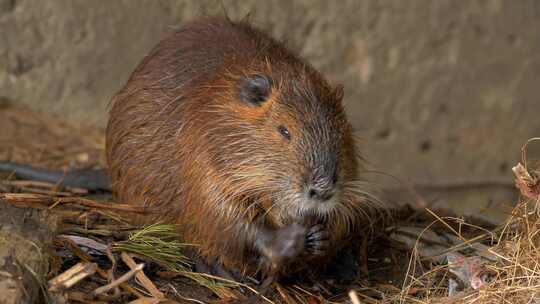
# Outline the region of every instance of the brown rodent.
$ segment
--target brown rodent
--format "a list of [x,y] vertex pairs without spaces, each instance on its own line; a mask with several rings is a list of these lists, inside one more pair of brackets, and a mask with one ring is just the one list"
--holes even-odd
[[252,274],[262,268],[281,273],[297,264],[308,265],[328,258],[345,243],[352,232],[366,224],[363,211],[366,205],[356,188],[358,165],[351,127],[347,120],[341,102],[344,93],[341,87],[333,87],[310,65],[286,49],[283,45],[244,21],[238,22],[217,18],[207,18],[188,23],[160,42],[138,66],[124,87],[113,99],[107,130],[106,149],[114,196],[120,201],[145,206],[155,213],[143,219],[147,222],[162,221],[177,224],[181,238],[188,243],[197,244],[200,255],[206,262]]

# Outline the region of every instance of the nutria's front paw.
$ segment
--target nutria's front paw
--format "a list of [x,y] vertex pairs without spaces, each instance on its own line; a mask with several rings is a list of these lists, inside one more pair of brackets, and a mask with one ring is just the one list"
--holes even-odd
[[306,235],[306,228],[297,224],[292,224],[274,232],[272,240],[264,249],[263,252],[269,265],[271,270],[279,270],[299,256],[305,249]]
[[326,254],[328,250],[330,245],[329,234],[325,229],[323,225],[318,224],[311,227],[308,231],[306,235],[305,246],[305,253],[312,255],[321,256]]

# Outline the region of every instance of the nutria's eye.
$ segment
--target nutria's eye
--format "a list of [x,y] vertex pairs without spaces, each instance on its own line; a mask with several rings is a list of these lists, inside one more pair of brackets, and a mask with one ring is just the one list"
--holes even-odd
[[282,126],[279,126],[278,129],[279,132],[285,139],[290,140],[291,138],[290,132],[289,131],[286,127]]
[[253,75],[241,80],[239,84],[239,96],[241,100],[251,105],[257,106],[261,104],[266,101],[271,91],[272,81],[267,76],[263,75]]

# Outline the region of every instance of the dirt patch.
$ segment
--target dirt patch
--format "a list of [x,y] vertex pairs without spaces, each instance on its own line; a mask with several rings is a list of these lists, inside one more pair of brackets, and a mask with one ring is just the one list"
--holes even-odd
[[48,271],[50,256],[49,252],[56,226],[56,217],[48,212],[42,212],[32,209],[21,209],[0,202],[0,293],[3,299],[1,303],[32,303],[43,299],[46,295],[42,289],[42,282],[46,279],[45,275]]
[[6,104],[0,105],[0,153],[0,160],[8,160],[35,165],[46,168],[65,169],[99,167],[104,166],[105,162],[103,150],[104,146],[104,134],[103,130],[92,128],[77,128],[67,123],[57,116],[31,111],[24,109],[10,107]]

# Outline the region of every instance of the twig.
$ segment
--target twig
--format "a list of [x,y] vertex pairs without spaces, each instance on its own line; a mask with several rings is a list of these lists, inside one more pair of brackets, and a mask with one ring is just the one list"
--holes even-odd
[[[24,187],[37,188],[46,189],[50,190],[55,188],[55,184],[50,183],[46,182],[27,180],[4,180],[3,183],[13,186],[20,187]],[[88,190],[81,188],[63,187],[64,191],[51,190],[51,192],[65,193],[70,194],[88,194]]]
[[515,183],[516,186],[520,191],[522,195],[529,199],[539,199],[540,195],[540,183],[538,179],[530,174],[526,167],[520,163],[519,163],[511,169],[513,171],[516,178]]
[[95,273],[97,269],[97,264],[95,263],[80,262],[64,272],[49,281],[49,291],[53,292],[67,289],[73,286],[78,282],[91,275]]
[[[88,300],[87,298],[87,294],[79,291],[71,291],[65,294],[68,300],[71,300],[87,304],[106,304],[109,302],[102,301]],[[72,302],[67,302],[70,303]]]
[[[78,257],[82,260],[86,262],[90,262],[93,258],[80,249],[77,244],[70,239],[64,238],[55,238],[54,242],[69,249]],[[145,296],[127,283],[122,283],[120,287],[130,293],[138,297],[143,297]],[[109,279],[109,274],[98,266],[96,271],[101,277],[105,279]]]
[[351,290],[348,294],[350,298],[352,303],[355,304],[361,304],[361,303],[356,292],[357,291]]
[[91,295],[94,296],[104,293],[114,288],[127,281],[137,274],[140,271],[144,268],[144,264],[137,264],[135,267],[114,281],[108,284],[98,288],[93,291],[92,291]]
[[529,171],[527,163],[528,165],[527,149],[529,144],[535,141],[540,141],[540,137],[535,137],[527,140],[527,142],[523,145],[521,149],[522,153],[522,163],[524,164],[525,170],[525,171]]
[[158,298],[150,298],[146,297],[144,298],[140,298],[132,301],[127,304],[156,304],[160,302],[162,300]]
[[[164,294],[160,291],[157,288],[153,283],[145,274],[143,271],[136,273],[136,277],[139,281],[150,293],[154,298],[161,299],[165,298]],[[121,252],[121,257],[124,262],[130,269],[134,269],[137,265],[131,256],[125,252]]]
[[[115,278],[114,274],[116,270],[117,264],[116,260],[112,252],[111,247],[112,246],[108,245],[105,252],[107,256],[111,262],[111,268],[107,270],[108,280],[108,282],[111,282],[115,280]],[[120,296],[121,292],[119,287],[114,288],[114,295]]]
[[286,304],[289,304],[294,303],[290,296],[285,289],[284,289],[278,284],[276,284],[276,288],[281,297]]
[[98,242],[90,238],[73,235],[65,235],[63,234],[58,236],[60,238],[65,238],[70,240],[76,244],[80,246],[83,246],[94,250],[99,252],[103,254],[105,254],[107,250],[107,245]]
[[[28,187],[15,186],[11,185],[10,186],[15,188],[18,191],[24,193],[39,194],[53,196],[65,197],[72,196],[73,194],[69,192],[56,191],[44,189]],[[13,189],[9,191],[13,191]],[[6,184],[8,183],[3,183]]]
[[177,297],[181,299],[186,301],[193,302],[200,304],[205,304],[205,303],[199,300],[182,296],[177,290],[170,282],[168,285],[174,292]]
[[42,209],[46,209],[61,204],[75,204],[94,208],[136,213],[146,214],[153,212],[145,208],[126,204],[112,203],[104,203],[78,197],[57,197],[35,194],[11,193],[0,194],[0,199],[5,200],[5,201],[18,207]]

